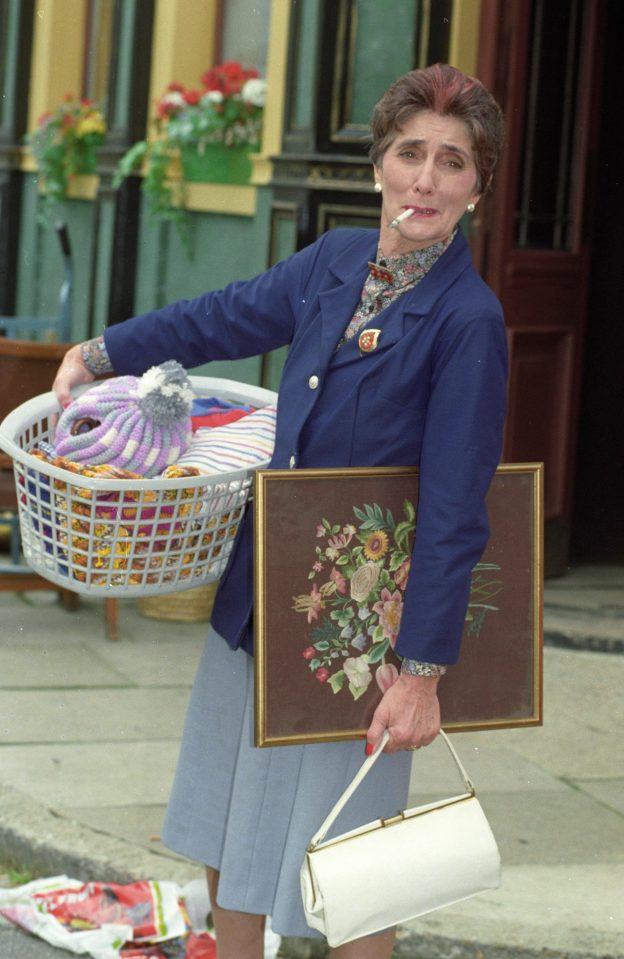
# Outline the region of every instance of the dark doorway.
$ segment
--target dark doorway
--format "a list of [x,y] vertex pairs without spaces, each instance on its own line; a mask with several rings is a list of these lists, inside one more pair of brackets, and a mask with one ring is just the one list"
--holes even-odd
[[619,0],[609,0],[602,37],[604,44],[603,91],[598,149],[595,157],[588,222],[591,246],[591,261],[580,422],[572,529],[571,557],[574,562],[624,563],[624,240],[622,234],[624,218],[624,124],[621,108],[621,53],[624,34],[621,24]]

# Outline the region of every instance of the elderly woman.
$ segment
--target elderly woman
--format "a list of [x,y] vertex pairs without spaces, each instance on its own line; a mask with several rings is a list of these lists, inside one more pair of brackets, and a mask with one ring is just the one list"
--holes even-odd
[[[280,390],[273,468],[420,465],[420,484],[416,535],[396,651],[403,659],[400,674],[381,699],[367,734],[367,752],[376,747],[387,727],[390,744],[334,826],[338,833],[406,806],[411,750],[432,742],[441,727],[436,687],[447,667],[458,659],[472,568],[480,558],[489,534],[484,498],[499,459],[505,406],[506,342],[500,303],[475,272],[459,222],[489,187],[504,135],[500,109],[481,83],[448,66],[438,65],[406,74],[390,87],[373,110],[371,152],[375,188],[382,200],[380,230],[336,229],[256,278],[151,312],[107,329],[103,337],[71,348],[54,383],[61,405],[71,402],[70,389],[107,370],[133,375],[170,358],[189,368],[209,361],[246,357],[289,344]],[[285,935],[316,936],[305,922],[297,877],[308,840],[363,761],[361,744],[349,742],[257,749],[253,747],[252,522],[249,510],[218,591],[209,635],[194,687],[163,837],[171,849],[206,864],[220,959],[260,959],[265,915],[271,915],[274,930]],[[393,929],[335,948],[330,955],[344,959],[383,959],[392,955]]]

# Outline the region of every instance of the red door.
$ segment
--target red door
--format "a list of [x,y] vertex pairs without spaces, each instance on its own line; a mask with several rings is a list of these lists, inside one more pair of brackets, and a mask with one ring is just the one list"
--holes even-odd
[[509,404],[504,457],[507,462],[545,461],[545,539],[547,576],[564,571],[568,558],[589,264],[587,212],[592,153],[596,134],[600,29],[602,0],[483,0],[479,76],[498,98],[504,110],[508,129],[507,144],[494,192],[474,226],[474,253],[479,269],[503,302],[509,334],[510,358]]

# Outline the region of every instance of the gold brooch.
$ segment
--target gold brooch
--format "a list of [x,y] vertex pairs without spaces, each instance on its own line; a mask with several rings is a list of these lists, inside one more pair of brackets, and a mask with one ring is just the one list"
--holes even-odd
[[381,329],[366,329],[359,335],[358,344],[359,348],[362,353],[369,353],[375,350],[377,347],[381,333]]

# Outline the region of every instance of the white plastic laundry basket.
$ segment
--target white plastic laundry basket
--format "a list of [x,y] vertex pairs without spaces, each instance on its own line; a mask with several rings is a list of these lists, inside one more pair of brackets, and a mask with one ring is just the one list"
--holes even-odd
[[[27,401],[7,416],[0,425],[0,447],[13,459],[24,557],[29,566],[46,579],[79,593],[111,597],[141,597],[183,590],[216,580],[224,570],[252,487],[254,470],[248,469],[175,479],[116,480],[85,477],[47,463],[31,453],[40,441],[53,442],[53,417],[60,411],[56,397],[52,392]],[[224,379],[192,376],[190,380],[195,394],[263,407],[278,402],[275,392]]]

